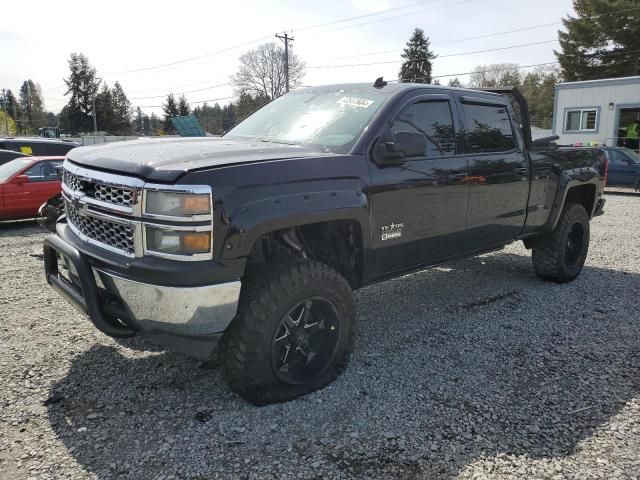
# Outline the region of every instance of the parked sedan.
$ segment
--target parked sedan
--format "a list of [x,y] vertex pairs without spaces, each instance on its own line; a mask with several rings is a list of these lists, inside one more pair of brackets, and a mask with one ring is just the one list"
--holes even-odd
[[640,190],[640,155],[631,149],[616,147],[604,148],[609,162],[607,186],[634,186],[636,190]]
[[18,158],[0,166],[0,220],[36,217],[41,205],[51,198],[59,194],[61,190],[61,181],[54,169],[62,164],[64,157],[30,157]]

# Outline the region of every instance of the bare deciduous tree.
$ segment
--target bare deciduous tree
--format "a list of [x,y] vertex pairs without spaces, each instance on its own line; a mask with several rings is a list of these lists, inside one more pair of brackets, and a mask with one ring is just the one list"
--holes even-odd
[[475,67],[470,77],[470,86],[476,88],[487,88],[507,86],[521,86],[522,80],[518,65],[511,63],[499,63],[501,64],[481,65]]
[[[243,92],[258,96],[265,96],[273,99],[285,93],[285,71],[284,48],[274,42],[269,42],[247,52],[240,57],[240,66],[237,73],[231,79],[238,92]],[[289,50],[289,81],[292,88],[300,85],[304,74],[305,63]]]

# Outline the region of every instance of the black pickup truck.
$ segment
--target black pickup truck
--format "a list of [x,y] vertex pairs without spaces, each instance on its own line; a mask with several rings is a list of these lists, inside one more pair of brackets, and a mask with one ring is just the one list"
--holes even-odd
[[526,103],[517,91],[491,92],[412,84],[388,84],[380,79],[374,84],[337,85],[296,90],[267,104],[220,138],[174,139],[132,142],[74,149],[65,157],[62,186],[66,212],[44,244],[46,277],[51,286],[87,314],[97,328],[111,337],[139,337],[204,358],[217,346],[227,381],[244,398],[257,404],[289,400],[329,384],[345,369],[354,344],[357,317],[351,290],[455,259],[491,252],[519,239],[533,252],[533,266],[540,278],[568,283],[579,275],[588,252],[590,219],[602,213],[606,162],[598,151],[539,147],[531,142]]

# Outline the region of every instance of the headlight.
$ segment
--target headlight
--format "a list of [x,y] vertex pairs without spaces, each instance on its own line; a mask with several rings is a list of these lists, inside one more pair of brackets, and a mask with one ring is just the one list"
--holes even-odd
[[211,231],[203,231],[167,230],[146,226],[146,250],[163,254],[178,255],[184,255],[205,254],[211,252]]
[[207,193],[190,193],[155,191],[146,191],[145,208],[145,213],[155,215],[182,217],[189,217],[197,215],[207,215],[211,214],[211,196]]

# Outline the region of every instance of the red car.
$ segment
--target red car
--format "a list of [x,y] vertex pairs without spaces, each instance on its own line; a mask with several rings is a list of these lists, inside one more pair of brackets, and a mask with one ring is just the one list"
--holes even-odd
[[55,157],[29,157],[17,158],[0,166],[0,220],[37,217],[36,216],[41,205],[61,192],[61,181],[56,172],[56,167],[62,164],[64,157],[57,156]]

